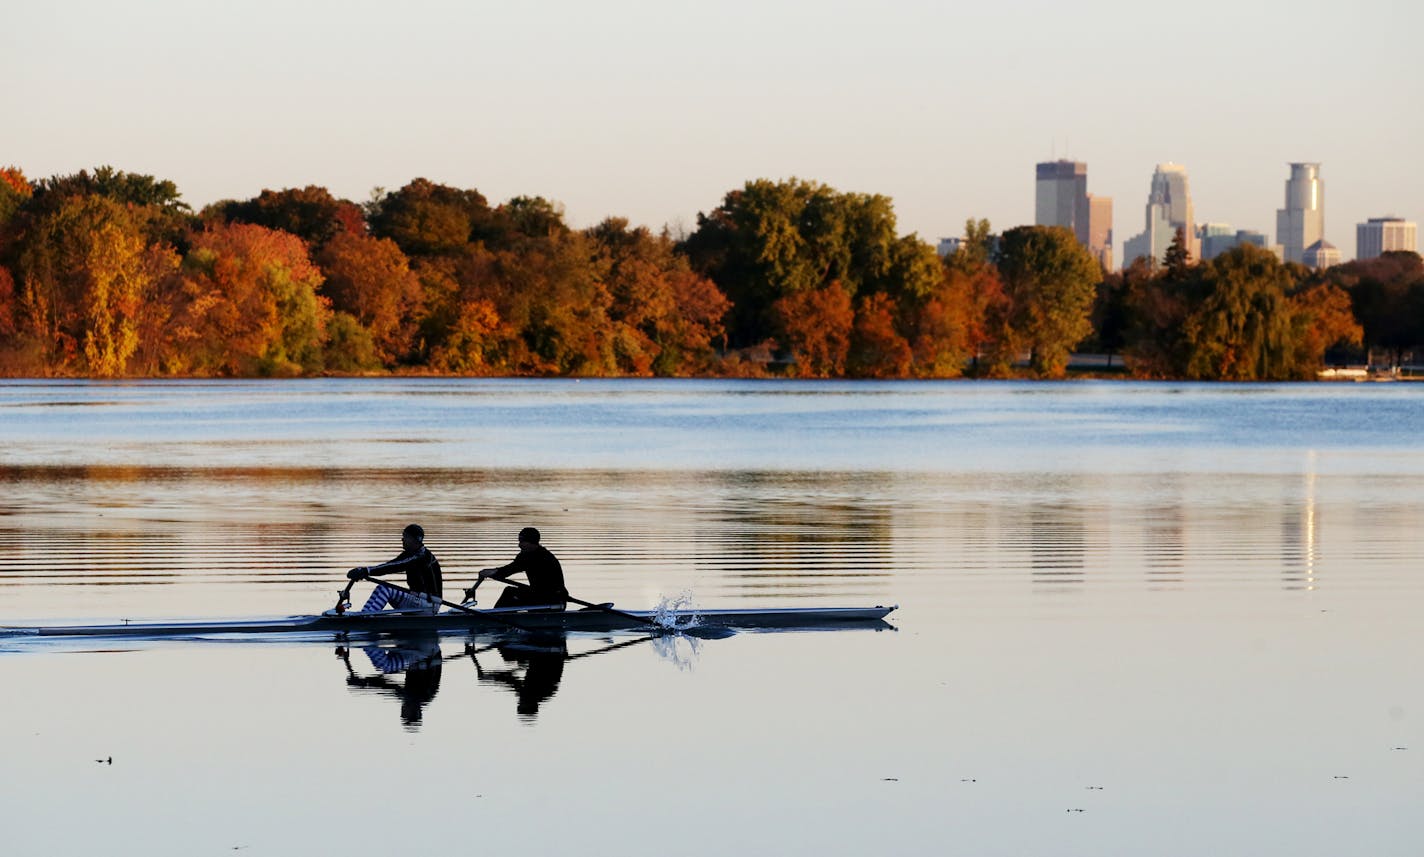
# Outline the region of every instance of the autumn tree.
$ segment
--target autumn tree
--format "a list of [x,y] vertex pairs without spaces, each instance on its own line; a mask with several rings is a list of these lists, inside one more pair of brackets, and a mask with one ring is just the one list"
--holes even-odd
[[[345,314],[366,329],[372,348],[369,356],[378,364],[390,364],[411,354],[422,303],[421,281],[410,268],[408,260],[393,241],[343,229],[334,233],[314,254],[324,276],[322,294],[328,298],[334,311]],[[340,353],[342,343],[361,344],[359,335],[343,327],[343,337],[328,344],[329,353]],[[354,363],[361,368],[371,368],[364,357]]]
[[1324,367],[1326,350],[1342,345],[1359,346],[1363,339],[1363,329],[1354,316],[1349,295],[1343,288],[1328,282],[1320,282],[1289,295],[1295,329],[1296,353],[1293,360],[1298,378],[1311,378]]
[[148,246],[141,228],[142,212],[99,195],[73,195],[50,200],[38,213],[26,212],[15,243],[19,309],[18,334],[34,341],[49,370],[106,376],[127,374],[129,361],[139,346],[139,331],[145,314],[157,311],[151,300],[157,284],[177,264],[172,252],[162,245]]
[[779,298],[772,307],[781,336],[781,342],[789,351],[793,359],[791,374],[801,377],[837,377],[844,374],[855,316],[850,293],[836,281],[818,288],[803,289]]
[[1101,270],[1097,260],[1076,239],[1071,231],[1061,227],[1023,226],[1006,231],[1001,238],[998,266],[1011,307],[1008,331],[1014,347],[1029,349],[1032,368],[1041,375],[1054,377],[1063,376],[1071,349],[1091,332],[1089,316]]
[[349,200],[337,199],[324,187],[312,185],[303,188],[290,188],[278,191],[263,190],[259,196],[243,201],[224,201],[209,207],[208,215],[218,217],[226,222],[248,223],[288,232],[301,237],[313,250],[320,247],[340,232],[364,234],[366,230],[364,216],[359,206]]
[[292,375],[320,370],[329,309],[326,301],[317,294],[322,282],[320,271],[309,259],[305,243],[296,235],[249,224],[214,225],[194,237],[193,246],[183,262],[180,302],[172,326],[172,342],[165,361],[169,371],[180,374],[213,375]]
[[621,373],[671,376],[709,370],[715,357],[714,342],[723,336],[723,319],[731,304],[710,280],[695,273],[667,235],[655,236],[645,227],[630,229],[626,220],[611,217],[588,231],[595,262],[607,282],[611,300],[609,315],[615,326],[615,358]]
[[23,203],[32,196],[33,189],[29,182],[18,168],[11,166],[0,168],[0,228],[4,227]]
[[846,361],[846,370],[851,376],[866,378],[902,378],[910,374],[913,352],[909,343],[899,332],[897,322],[898,308],[894,299],[885,291],[863,297],[859,302],[852,327]]

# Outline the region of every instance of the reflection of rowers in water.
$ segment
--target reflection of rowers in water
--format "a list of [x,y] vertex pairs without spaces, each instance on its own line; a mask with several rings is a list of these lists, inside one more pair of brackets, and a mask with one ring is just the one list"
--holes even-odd
[[[512,690],[517,696],[517,711],[521,719],[531,722],[537,717],[540,704],[554,696],[562,676],[565,662],[569,658],[566,636],[561,633],[535,634],[502,640],[491,645],[479,648],[467,643],[466,650],[474,664],[479,681],[500,684]],[[503,669],[485,669],[476,655],[495,649],[507,666]]]
[[[421,722],[424,708],[437,694],[441,679],[442,657],[438,635],[432,632],[427,634],[407,634],[393,639],[394,646],[365,645],[362,649],[379,675],[367,677],[358,676],[351,666],[347,649],[339,647],[336,652],[346,665],[348,673],[347,683],[350,688],[397,696],[401,702],[401,718],[406,729],[417,730]],[[404,673],[404,681],[396,681],[390,677]]]
[[[516,710],[521,720],[532,724],[537,717],[540,705],[555,695],[562,677],[565,662],[602,654],[655,639],[656,635],[642,636],[572,655],[568,653],[566,633],[559,631],[510,637],[481,647],[466,643],[465,651],[474,664],[479,681],[501,685],[513,691],[517,698]],[[504,669],[488,669],[483,666],[477,656],[492,649],[498,652],[505,665]]]
[[[503,636],[482,646],[467,642],[462,652],[442,655],[439,636],[435,632],[402,634],[384,641],[387,645],[377,645],[374,641],[361,647],[378,675],[360,677],[352,667],[348,649],[343,646],[335,650],[347,668],[347,685],[355,692],[394,696],[400,700],[402,723],[410,731],[419,730],[425,706],[433,700],[439,690],[443,659],[469,657],[475,666],[479,682],[498,685],[511,690],[517,697],[517,711],[520,719],[528,723],[535,722],[541,704],[556,694],[563,674],[565,662],[598,655],[659,639],[658,635],[640,636],[570,655],[568,650],[566,633],[561,630]],[[497,651],[503,662],[503,668],[487,669],[478,656],[492,650]],[[404,680],[395,679],[403,673]]]

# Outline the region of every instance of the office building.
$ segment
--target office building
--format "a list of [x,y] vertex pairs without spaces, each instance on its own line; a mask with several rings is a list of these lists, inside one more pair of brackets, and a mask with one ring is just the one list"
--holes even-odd
[[1236,230],[1228,224],[1210,223],[1202,225],[1198,233],[1200,244],[1202,261],[1210,260],[1232,249],[1245,244],[1251,244],[1264,249],[1268,246],[1265,234],[1255,230]]
[[1285,261],[1304,263],[1305,249],[1324,238],[1324,197],[1323,182],[1320,177],[1320,163],[1290,163],[1291,173],[1285,188],[1285,207],[1277,211],[1276,241],[1283,247]]
[[1042,226],[1059,226],[1069,229],[1082,244],[1110,269],[1112,260],[1112,203],[1110,198],[1093,196],[1087,192],[1087,164],[1078,161],[1058,160],[1036,164],[1035,205],[1035,224]]
[[1415,223],[1394,217],[1371,218],[1365,223],[1357,224],[1357,241],[1356,260],[1363,260],[1378,257],[1385,252],[1396,251],[1417,252],[1417,228]]
[[1160,265],[1178,230],[1183,232],[1189,254],[1193,260],[1201,259],[1201,251],[1185,167],[1170,163],[1158,165],[1154,172],[1145,213],[1145,227],[1142,233],[1127,241],[1124,246],[1123,263],[1129,264],[1139,257],[1146,257],[1154,267]]
[[1341,255],[1337,248],[1324,239],[1320,239],[1305,249],[1302,258],[1302,263],[1306,266],[1316,270],[1322,270],[1332,267],[1341,263]]
[[1113,256],[1112,199],[1088,194],[1089,214],[1087,236],[1087,245],[1105,271],[1112,271],[1114,262]]

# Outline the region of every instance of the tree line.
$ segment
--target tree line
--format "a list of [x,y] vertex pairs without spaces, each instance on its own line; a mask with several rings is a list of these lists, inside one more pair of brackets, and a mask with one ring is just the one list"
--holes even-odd
[[1159,269],[1140,262],[1108,275],[1066,229],[1022,225],[994,236],[987,221],[969,221],[961,248],[943,259],[919,236],[898,234],[892,201],[883,195],[844,193],[810,180],[752,181],[730,192],[685,235],[658,234],[613,216],[586,230],[569,227],[559,206],[541,197],[518,197],[493,206],[481,193],[419,179],[358,204],[313,185],[190,209],[173,182],[105,167],[33,181],[13,167],[0,170],[0,374],[12,376],[200,377],[386,373],[473,375],[827,377],[902,378],[1061,377],[1075,348],[1117,353],[1134,376],[1242,380],[1314,377],[1331,349],[1377,347],[1399,351],[1424,343],[1424,269],[1417,255],[1396,253],[1315,273],[1248,246],[1196,264],[1180,238]]

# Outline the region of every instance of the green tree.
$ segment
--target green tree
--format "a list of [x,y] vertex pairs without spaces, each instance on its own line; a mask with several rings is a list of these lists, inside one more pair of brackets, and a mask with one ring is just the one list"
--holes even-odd
[[1164,255],[1164,267],[1166,276],[1169,280],[1178,281],[1185,280],[1189,273],[1192,262],[1191,256],[1184,227],[1178,227],[1170,244]]
[[33,197],[24,207],[40,216],[55,210],[67,199],[75,197],[101,197],[126,207],[144,235],[146,244],[165,243],[182,248],[194,223],[191,209],[182,199],[175,182],[141,174],[124,172],[109,166],[100,166],[91,173],[85,170],[69,175],[51,177],[35,182]]
[[373,235],[394,241],[406,255],[412,259],[461,253],[469,243],[486,239],[494,230],[494,214],[483,195],[474,190],[462,190],[418,178],[394,193],[378,193],[366,209],[368,224]]
[[698,228],[683,245],[696,271],[710,278],[734,305],[728,320],[729,342],[736,347],[752,345],[774,335],[782,316],[774,308],[780,300],[835,283],[850,297],[878,292],[927,295],[938,277],[913,235],[904,240],[897,238],[892,203],[884,196],[838,192],[819,183],[794,179],[778,182],[763,179],[747,183],[743,188],[727,193],[718,209],[698,216]]
[[998,265],[1010,303],[1009,333],[1014,347],[1030,349],[1032,368],[1041,375],[1051,377],[1063,376],[1071,349],[1091,333],[1090,312],[1101,273],[1099,263],[1075,238],[1072,232],[1062,227],[1022,226],[1009,230],[1002,235]]
[[1293,308],[1286,295],[1295,285],[1293,273],[1271,252],[1245,244],[1220,255],[1196,269],[1195,279],[1189,284],[1189,310],[1182,327],[1185,356],[1184,376],[1195,379],[1240,381],[1286,379],[1298,376],[1296,326]]
[[957,249],[946,257],[945,264],[951,268],[965,274],[972,274],[990,263],[995,248],[990,223],[987,219],[976,220],[971,218],[966,221],[963,240]]
[[1364,343],[1367,347],[1384,349],[1390,352],[1394,364],[1398,365],[1404,351],[1424,344],[1424,260],[1416,253],[1404,251],[1391,251],[1373,259],[1353,261],[1330,269],[1326,275],[1331,282],[1345,289],[1350,295],[1354,314],[1362,325]]

